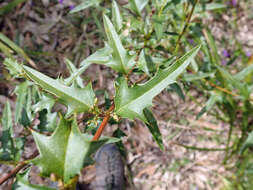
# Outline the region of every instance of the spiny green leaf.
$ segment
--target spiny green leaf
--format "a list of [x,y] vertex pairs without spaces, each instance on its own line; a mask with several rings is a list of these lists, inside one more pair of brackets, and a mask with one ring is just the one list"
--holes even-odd
[[10,74],[16,76],[22,73],[22,66],[15,61],[9,58],[6,58],[3,63],[7,68],[9,70]]
[[248,148],[253,146],[253,131],[251,132],[250,132],[246,140],[243,144],[240,150],[240,154],[241,154]]
[[3,111],[2,120],[1,118],[2,128],[2,135],[0,138],[1,145],[0,150],[0,160],[12,160],[19,161],[24,147],[24,141],[20,138],[14,138],[13,129],[13,125],[12,121],[11,110],[9,102],[7,102]]
[[105,64],[111,60],[112,58],[113,49],[106,43],[104,48],[102,48],[98,50],[94,53],[81,62],[81,64],[79,65],[83,66],[87,65],[91,63],[100,64]]
[[139,56],[139,61],[138,59],[137,67],[144,72],[149,76],[150,76],[155,73],[157,69],[156,70],[156,65],[160,65],[155,63],[161,63],[161,60],[158,59],[160,58],[152,57],[145,52],[145,49],[142,50],[141,51],[141,52]]
[[82,79],[78,74],[74,79],[73,75],[75,75],[78,71],[78,70],[75,66],[69,59],[65,58],[65,62],[68,69],[70,73],[70,77],[69,77],[63,81],[67,82],[66,83],[66,85],[69,85],[73,83],[79,87],[82,88],[84,88],[83,81]]
[[106,15],[103,15],[104,26],[105,30],[108,40],[110,46],[113,50],[112,54],[112,58],[109,62],[105,63],[104,64],[119,72],[126,74],[131,70],[135,63],[135,57],[133,56],[128,55],[127,51],[125,50],[117,33],[114,27],[109,19]]
[[192,59],[196,55],[200,48],[200,46],[197,46],[184,55],[168,68],[163,70],[159,70],[157,74],[151,79],[145,83],[140,85],[135,85],[129,88],[125,79],[121,78],[119,81],[119,85],[116,86],[115,106],[115,110],[118,115],[126,118],[133,119],[137,118],[145,122],[147,121],[143,114],[143,109],[152,105],[152,99],[157,95],[165,88],[170,84],[174,83],[176,79],[185,69],[190,63]]
[[1,122],[2,124],[2,135],[0,139],[1,144],[0,153],[0,159],[3,160],[11,160],[13,159],[13,155],[12,154],[14,150],[13,131],[13,127],[11,114],[11,110],[9,102],[7,102],[4,108]]
[[33,69],[26,66],[24,66],[24,70],[27,75],[31,79],[35,82],[45,90],[60,98],[61,101],[68,106],[68,114],[70,114],[74,112],[87,112],[93,108],[95,97],[95,95],[92,89],[91,84],[88,84],[85,88],[79,89],[81,88],[76,88],[73,86],[70,87],[63,84],[58,81],[51,78]]
[[102,1],[100,0],[82,0],[82,3],[80,4],[70,11],[70,13],[75,13],[88,8],[92,6],[96,6],[100,4],[99,3]]
[[85,60],[81,62],[81,67],[73,72],[72,72],[70,77],[64,80],[64,84],[66,84],[68,86],[74,82],[75,82],[75,80],[78,85],[79,86],[82,88],[83,84],[82,83],[82,78],[81,80],[80,76],[93,62],[86,62],[86,60]]
[[11,109],[9,101],[7,101],[4,108],[2,118],[2,126],[3,130],[10,130],[10,134],[12,138],[13,136],[13,130],[12,128],[13,126],[11,113]]
[[236,79],[235,77],[231,75],[228,71],[217,65],[218,70],[223,78],[223,79],[227,81],[228,87],[229,88],[230,86],[228,85],[232,85],[235,88],[239,90],[241,95],[244,96],[242,97],[246,99],[248,98],[250,94],[247,89],[246,85],[244,85],[241,81],[237,80]]
[[185,101],[185,97],[183,91],[180,86],[176,83],[173,83],[169,85],[169,88],[167,88],[167,91],[172,91],[176,92],[179,97],[184,101]]
[[222,100],[222,94],[219,92],[213,92],[206,103],[206,104],[201,110],[196,117],[197,120],[205,113],[209,111],[217,102],[221,102]]
[[22,110],[25,109],[25,103],[28,92],[28,88],[29,84],[28,81],[26,81],[22,83],[16,87],[15,92],[17,95],[16,105],[15,116],[15,123],[18,123],[19,119],[20,119],[22,114]]
[[82,84],[80,76],[92,63],[97,64],[105,64],[111,61],[112,59],[112,52],[113,52],[112,48],[109,47],[108,44],[105,44],[105,47],[96,51],[96,52],[89,56],[80,63],[80,66],[82,66],[78,69],[74,69],[74,65],[68,60],[67,59],[65,60],[67,65],[70,69],[71,66],[71,76],[64,80],[64,83],[67,85],[71,85],[75,80],[80,87],[82,86]]
[[14,52],[6,45],[0,41],[0,49],[4,54],[6,56],[13,59],[12,53]]
[[26,171],[22,173],[17,175],[16,180],[12,187],[12,190],[56,190],[55,188],[51,188],[39,185],[30,184],[28,180],[28,176],[30,169],[26,170]]
[[6,44],[15,51],[22,56],[23,56],[23,57],[26,61],[32,65],[34,65],[33,61],[32,61],[24,51],[23,49],[22,49],[7,37],[2,33],[0,33],[0,41],[4,42]]
[[159,40],[163,37],[164,25],[165,27],[164,22],[166,21],[167,17],[167,15],[153,15],[152,20],[153,20],[154,28],[156,35],[157,39]]
[[210,11],[213,10],[222,9],[227,7],[228,6],[223,3],[200,3],[198,4],[197,4],[194,10],[195,13],[202,12]]
[[[96,151],[97,149],[105,143],[110,142],[112,138],[104,137],[97,141],[92,141],[92,137],[88,135],[81,133],[78,128],[76,121],[71,122],[64,120],[66,119],[61,118],[59,124],[54,133],[50,137],[34,132],[32,133],[34,137],[35,141],[40,153],[39,157],[34,159],[32,162],[36,164],[41,170],[42,175],[48,176],[52,173],[54,173],[59,177],[64,180],[64,183],[68,183],[69,180],[79,173],[85,164],[89,163],[90,155]],[[113,138],[114,142],[118,139]]]
[[185,81],[191,82],[191,81],[203,79],[209,77],[214,77],[215,73],[216,72],[211,72],[209,73],[204,73],[190,74],[185,74],[183,78]]
[[[150,74],[154,74],[157,70],[155,61],[156,61],[157,58],[156,57],[152,57],[144,50],[145,61],[146,61],[148,69]],[[161,61],[160,59],[159,63]]]
[[129,0],[131,10],[133,10],[136,14],[141,15],[141,12],[148,2],[148,0]]
[[41,95],[43,96],[41,96],[39,101],[34,105],[33,104],[32,108],[34,112],[38,112],[44,109],[45,109],[49,112],[47,113],[51,112],[51,110],[54,104],[55,104],[55,100],[51,97],[44,94]]
[[31,124],[31,120],[30,120],[26,109],[24,107],[22,110],[21,116],[18,122],[20,124],[26,127],[30,126]]
[[220,56],[219,58],[217,47],[214,39],[210,32],[211,31],[205,30],[204,31],[205,37],[209,46],[209,49],[208,49],[211,55],[212,63],[212,64],[217,65],[220,63]]
[[59,177],[63,177],[64,175],[65,153],[68,141],[69,135],[71,130],[70,123],[63,119],[61,119],[57,128],[53,134],[52,136],[48,137],[43,135],[36,132],[32,133],[40,153],[39,157],[33,160],[33,163],[37,164],[37,165],[41,170],[42,175],[48,176],[52,173],[54,173]]
[[116,27],[116,31],[119,32],[121,30],[122,26],[122,19],[120,13],[119,8],[115,0],[113,0],[112,5],[112,18],[113,22]]
[[46,127],[45,127],[47,131],[54,131],[57,126],[57,113],[55,112],[53,113],[47,113],[47,120]]
[[235,75],[234,76],[235,79],[238,80],[245,80],[245,78],[248,78],[246,77],[253,73],[253,64],[251,64],[246,67],[241,71]]
[[149,70],[147,64],[145,57],[144,49],[142,49],[140,54],[139,57],[137,65],[137,67],[149,76],[150,76]]
[[152,135],[154,139],[162,151],[163,149],[164,151],[164,146],[163,144],[162,137],[161,133],[157,124],[157,122],[154,116],[153,117],[153,113],[147,108],[144,108],[143,112],[145,117],[147,121],[146,123],[145,123]]

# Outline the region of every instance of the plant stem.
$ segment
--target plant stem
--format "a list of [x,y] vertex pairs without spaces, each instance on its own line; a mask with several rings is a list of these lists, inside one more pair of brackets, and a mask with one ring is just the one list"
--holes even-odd
[[231,137],[233,129],[233,122],[230,122],[230,126],[229,130],[228,137],[226,145],[226,148],[225,157],[223,161],[223,164],[227,164],[226,163],[229,158],[228,153],[229,155],[229,148],[230,150],[229,146],[231,139]]
[[10,178],[16,175],[20,170],[26,166],[26,163],[24,162],[20,162],[11,172],[4,176],[0,179],[0,185],[1,185]]
[[176,143],[172,143],[177,145],[180,146],[181,146],[187,149],[189,149],[201,151],[224,151],[227,149],[225,148],[203,148],[192,146],[190,146],[182,144]]
[[181,39],[185,33],[187,29],[189,24],[195,8],[197,3],[198,3],[199,0],[195,0],[195,1],[192,7],[191,11],[186,20],[186,22],[184,26],[182,31],[179,36],[176,43],[176,47],[174,53],[174,55],[177,54],[179,47]]
[[106,114],[106,115],[103,120],[101,124],[95,134],[92,140],[95,141],[99,139],[104,129],[110,118],[110,115],[112,111],[113,111],[115,107],[114,103],[113,103]]
[[[17,166],[6,175],[1,178],[0,179],[0,185],[1,185],[6,181],[17,174],[20,170],[24,168],[28,163],[27,160],[25,161],[20,162]],[[37,157],[39,153],[37,151],[33,153],[29,158],[29,160],[36,157],[36,155]]]

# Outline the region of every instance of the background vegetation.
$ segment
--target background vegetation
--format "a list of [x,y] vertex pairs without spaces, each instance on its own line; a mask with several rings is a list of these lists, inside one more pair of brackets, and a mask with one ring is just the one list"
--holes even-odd
[[[48,159],[57,167],[50,170],[46,167],[50,165],[43,158],[31,161],[34,165],[38,165],[41,171],[35,166],[0,186],[2,189],[13,188],[47,189],[56,179],[50,173],[55,173],[59,179],[61,188],[71,188],[78,178],[71,178],[85,165],[78,179],[88,189],[94,177],[94,167],[87,158],[83,166],[83,159],[95,152],[98,147],[105,143],[116,142],[124,154],[127,170],[128,189],[253,189],[252,178],[253,109],[252,105],[253,39],[253,1],[220,0],[214,1],[153,0],[105,1],[101,0],[81,1],[62,0],[58,1],[47,1],[15,0],[1,2],[0,7],[0,24],[1,28],[0,39],[0,85],[1,143],[0,153],[1,167],[0,182],[11,168],[27,165],[38,153],[35,143],[43,156],[43,138],[51,139],[44,151],[62,151],[62,141],[57,139],[57,135],[49,137],[55,130],[71,125],[71,132],[77,136],[72,142],[89,148],[80,150],[78,169],[63,167],[70,171],[63,174],[59,171],[58,160]],[[132,96],[122,96],[119,92],[128,91],[130,95],[148,91],[148,86],[134,87],[151,80],[155,81],[151,85],[150,96],[154,97],[152,110],[147,101],[148,96],[135,103],[135,108],[124,106],[124,99],[133,100]],[[97,141],[91,141],[92,136],[105,118],[111,116],[108,126],[103,132],[104,137]],[[86,103],[78,105],[78,93],[87,99]],[[162,76],[169,76],[164,78],[164,87],[159,86]],[[62,90],[61,85],[69,86],[68,90]],[[84,144],[82,140],[77,141],[77,137],[86,139]],[[71,151],[66,158],[72,159]],[[30,184],[39,184],[45,187],[40,187]],[[69,122],[69,117],[74,118],[73,122]],[[67,132],[58,130],[58,134]],[[45,176],[38,175],[39,171]],[[77,91],[85,87],[84,91]],[[179,78],[174,82],[179,73]]]

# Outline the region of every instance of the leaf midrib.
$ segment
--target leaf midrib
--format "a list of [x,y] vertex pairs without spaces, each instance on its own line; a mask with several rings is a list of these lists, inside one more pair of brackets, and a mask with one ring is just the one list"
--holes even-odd
[[[48,86],[56,91],[57,93],[50,92],[46,87],[45,90],[52,94],[53,94],[58,97],[61,97],[60,93],[61,94],[62,94],[68,98],[73,100],[88,108],[88,109],[91,108],[89,104],[86,104],[79,99],[79,98],[74,95],[75,96],[71,96],[67,93],[64,92],[66,91],[62,91],[50,84],[48,84],[39,78],[35,76],[32,72],[29,71],[25,65],[24,68],[29,77],[33,80],[34,80],[33,78],[37,79],[38,80],[34,82],[36,82],[39,84],[37,85],[44,86]],[[49,82],[54,84],[57,85],[61,86],[59,87],[66,88],[68,91],[72,88],[70,87],[64,86],[64,85],[57,81],[46,76],[43,76],[41,77],[48,78],[47,80],[51,81]],[[32,75],[34,77],[32,77],[28,75]],[[40,75],[44,75],[42,74],[40,73]],[[37,82],[38,81],[39,81],[42,83]],[[27,72],[28,70],[28,74]],[[41,85],[42,84],[44,85]]]
[[[120,106],[122,107],[118,110],[119,112],[123,109],[124,111],[124,109],[129,107],[130,106],[135,103],[137,103],[142,100],[138,100],[141,99],[146,96],[148,96],[149,93],[152,93],[152,89],[156,86],[162,83],[167,79],[167,77],[170,77],[168,76],[166,77],[165,78],[155,85],[152,86],[142,93],[142,95],[137,97],[138,98],[133,99],[133,101],[129,101],[128,103],[123,106]],[[160,93],[160,91],[159,92],[155,92],[155,94],[151,96],[151,101],[153,98],[153,97]],[[142,86],[138,86],[138,88],[137,86],[138,90],[142,88]],[[128,89],[128,93],[129,91],[130,90],[132,89]],[[162,88],[161,92],[162,91],[163,90]]]
[[[170,67],[164,70],[162,70],[160,71],[165,73],[168,72],[170,73],[159,82],[154,85],[150,86],[142,95],[137,97],[138,98],[133,99],[133,101],[130,101],[123,106],[121,106],[121,108],[117,111],[119,112],[123,109],[127,108],[133,104],[134,103],[138,102],[142,97],[147,96],[150,91],[156,86],[162,83],[164,82],[162,81],[168,80],[168,77],[171,77],[171,80],[174,80],[177,76],[181,74],[181,73],[173,77],[174,72],[176,75],[178,68],[179,70],[181,66],[185,64],[186,60],[187,61],[189,62],[186,64],[184,69],[181,70],[184,70],[190,63],[191,62],[187,60],[195,56],[196,55],[197,51],[196,50],[200,48],[200,46],[198,46],[194,48],[193,49],[183,56],[175,63]],[[155,90],[155,95],[152,96],[151,100],[152,100],[154,96],[155,96],[161,92],[164,88],[163,88],[156,93],[156,91]],[[145,84],[142,85],[148,85],[149,82],[153,82],[151,78],[151,81],[149,81]],[[139,88],[138,89],[142,88],[142,86],[139,86],[135,88]],[[132,89],[128,89],[130,88],[126,89],[128,90],[127,92]],[[173,67],[177,67],[174,69],[173,71]],[[153,78],[154,81],[156,79],[154,78]],[[195,53],[195,55],[194,55],[194,51]],[[156,73],[159,74],[159,73],[160,72]],[[169,84],[170,83],[166,84],[169,85]],[[183,60],[182,62],[180,61]],[[171,72],[169,71],[172,70]],[[177,65],[178,64],[180,65]]]
[[[115,32],[116,35],[118,35],[116,31],[108,17],[105,16],[106,20],[107,29],[109,32],[110,28],[109,25],[111,25],[113,29],[114,30],[108,33],[109,34],[112,41],[113,41],[113,45],[117,48],[114,48],[112,47],[117,55],[120,59],[120,63],[121,67],[126,74],[127,71],[124,64],[124,59],[119,51],[117,44],[116,39],[115,40],[112,33]],[[122,49],[125,56],[126,54],[125,50],[122,44],[119,44],[119,46],[122,46]],[[119,43],[121,43],[120,39],[119,38]]]

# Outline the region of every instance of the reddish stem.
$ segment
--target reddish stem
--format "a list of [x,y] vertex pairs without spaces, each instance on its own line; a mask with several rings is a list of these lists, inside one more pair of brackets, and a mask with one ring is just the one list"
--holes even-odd
[[26,166],[26,163],[24,162],[22,162],[18,164],[11,172],[4,176],[0,179],[0,185],[1,185],[10,178],[14,176],[25,166]]
[[110,118],[110,115],[112,111],[113,111],[115,107],[114,103],[113,103],[106,114],[106,115],[103,120],[101,124],[95,134],[92,140],[95,141],[99,139],[104,129]]
[[[0,179],[0,185],[1,185],[6,181],[11,178],[11,177],[16,176],[17,173],[27,165],[27,162],[25,161],[21,161],[14,169],[10,171],[11,172],[1,178]],[[27,159],[32,159],[39,155],[40,154],[36,151]]]

